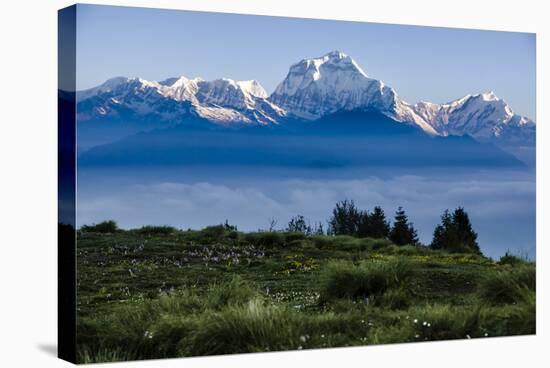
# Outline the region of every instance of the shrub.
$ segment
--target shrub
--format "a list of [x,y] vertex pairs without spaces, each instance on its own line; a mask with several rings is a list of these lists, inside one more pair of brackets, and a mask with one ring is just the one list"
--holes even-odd
[[490,304],[504,304],[521,303],[530,300],[536,292],[536,271],[534,266],[528,265],[524,265],[516,268],[495,272],[489,274],[480,282],[478,294],[482,300]]
[[244,235],[244,242],[250,244],[257,246],[274,247],[281,247],[285,245],[285,238],[283,234],[279,232],[251,232],[253,233],[248,233]]
[[373,240],[369,238],[357,238],[352,236],[346,235],[338,235],[336,236],[314,236],[312,239],[315,246],[320,249],[326,249],[347,251],[351,251],[355,250],[362,251],[369,249],[373,242]]
[[200,231],[199,236],[200,239],[205,243],[213,243],[217,241],[219,241],[223,239],[226,233],[226,229],[224,225],[217,225],[213,226],[210,226],[206,227]]
[[349,236],[335,236],[334,239],[334,249],[346,251],[365,251],[369,249],[371,245],[372,240],[369,238],[356,238]]
[[386,239],[373,239],[371,244],[371,249],[377,251],[375,250],[380,250],[388,247],[392,245],[393,244],[390,240]]
[[226,239],[237,239],[238,235],[237,231],[233,229],[229,229],[227,225],[218,225],[210,226],[206,227],[199,231],[193,230],[189,230],[184,233],[184,237],[188,240],[202,244],[211,244],[222,241]]
[[398,246],[391,244],[382,249],[380,249],[380,253],[395,255],[407,256],[424,255],[428,255],[433,254],[434,251],[427,247],[419,245],[408,245]]
[[285,242],[289,243],[293,241],[299,240],[303,240],[307,238],[306,234],[303,232],[286,232],[285,234],[284,232]]
[[231,240],[238,241],[240,237],[240,233],[239,232],[235,230],[232,230],[228,232],[226,237]]
[[178,230],[177,229],[171,226],[154,226],[148,225],[150,226],[144,226],[139,229],[138,230],[139,233],[143,235],[169,235],[174,233]]
[[312,244],[308,239],[304,239],[302,240],[294,240],[286,243],[286,246],[289,248],[298,248],[303,249],[311,247],[311,243]]
[[334,238],[331,236],[317,235],[312,237],[311,238],[314,246],[319,249],[324,249],[329,248],[330,244],[331,246],[331,240]]
[[498,263],[502,265],[508,265],[513,266],[524,265],[528,263],[528,261],[526,258],[514,255],[507,251],[500,259]]
[[334,262],[329,264],[326,269],[322,278],[320,302],[325,302],[333,300],[346,298],[350,299],[369,298],[378,296],[390,289],[403,287],[413,270],[411,264],[402,259],[396,261],[386,263],[371,261],[367,262],[363,262],[357,265],[350,262]]
[[80,230],[84,232],[110,233],[113,233],[119,230],[117,225],[115,221],[113,220],[107,220],[109,221],[104,221],[97,224],[89,225],[83,225]]

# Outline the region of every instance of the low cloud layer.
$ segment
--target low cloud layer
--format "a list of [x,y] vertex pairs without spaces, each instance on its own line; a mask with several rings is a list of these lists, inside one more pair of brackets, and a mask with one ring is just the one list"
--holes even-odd
[[390,217],[398,206],[403,206],[418,229],[421,241],[429,243],[434,228],[443,210],[463,206],[470,214],[474,227],[478,231],[480,244],[485,253],[494,256],[501,255],[507,250],[535,257],[535,185],[533,176],[513,173],[467,175],[466,176],[406,175],[383,178],[366,176],[362,179],[310,179],[242,178],[227,180],[213,177],[206,180],[195,181],[188,179],[150,181],[145,184],[136,184],[134,180],[113,179],[102,185],[83,184],[79,187],[78,202],[78,225],[93,223],[108,219],[115,219],[121,227],[128,228],[139,227],[145,224],[167,224],[183,228],[198,228],[227,221],[243,230],[266,229],[272,217],[278,220],[278,227],[284,227],[292,215],[302,214],[312,222],[321,222],[325,225],[336,202],[343,199],[353,199],[360,208],[369,209],[379,204]]

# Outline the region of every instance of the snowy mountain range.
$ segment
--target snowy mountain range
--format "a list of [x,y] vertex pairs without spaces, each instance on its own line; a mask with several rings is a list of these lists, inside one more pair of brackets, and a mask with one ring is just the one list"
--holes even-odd
[[287,75],[270,96],[256,80],[240,81],[225,79],[206,81],[199,78],[191,79],[182,76],[158,82],[135,78],[118,77],[110,79],[100,86],[77,93],[78,122],[124,120],[153,122],[159,126],[181,124],[191,117],[199,117],[211,123],[224,126],[280,125],[292,121],[314,121],[337,112],[361,110],[380,113],[400,123],[411,125],[432,136],[468,135],[482,142],[491,142],[504,145],[534,145],[536,125],[532,120],[514,113],[510,106],[492,92],[469,95],[445,104],[419,102],[413,105],[402,100],[393,88],[376,79],[370,78],[350,56],[338,51],[333,51],[321,57],[303,60],[291,66]]

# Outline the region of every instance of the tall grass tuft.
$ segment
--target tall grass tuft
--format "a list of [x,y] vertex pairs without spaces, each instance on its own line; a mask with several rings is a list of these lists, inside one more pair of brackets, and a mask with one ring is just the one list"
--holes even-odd
[[426,341],[456,339],[462,339],[476,337],[483,337],[486,332],[483,321],[485,315],[481,308],[472,308],[456,307],[444,304],[437,304],[433,305],[425,305],[408,309],[400,319],[400,323],[392,324],[372,330],[369,338],[374,344],[413,341]]
[[482,281],[479,286],[478,294],[481,299],[486,302],[493,305],[504,304],[515,304],[529,301],[534,295],[536,291],[536,271],[534,265],[523,265],[517,267],[488,274]]
[[197,331],[192,338],[180,344],[180,355],[209,355],[266,351],[275,350],[296,349],[300,341],[300,336],[298,330],[301,322],[297,312],[285,307],[269,305],[260,299],[254,299],[243,305],[234,305],[217,312],[207,312],[201,319]]
[[391,262],[383,262],[369,261],[356,264],[349,262],[333,262],[328,265],[321,279],[321,286],[320,301],[323,303],[339,299],[352,299],[369,298],[384,294],[389,289],[398,289],[404,286],[413,271],[411,263],[403,259],[399,259]]
[[204,297],[206,300],[205,304],[212,309],[219,309],[228,306],[244,304],[251,300],[258,295],[258,292],[248,283],[238,276],[234,276],[230,282],[226,283],[211,285],[206,296]]

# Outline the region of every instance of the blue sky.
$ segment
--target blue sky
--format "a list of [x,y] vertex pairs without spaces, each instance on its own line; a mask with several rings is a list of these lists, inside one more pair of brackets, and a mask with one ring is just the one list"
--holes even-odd
[[77,13],[77,88],[82,89],[92,87],[114,76],[140,77],[151,80],[159,80],[181,75],[191,78],[198,76],[208,80],[224,77],[236,79],[258,79],[269,94],[285,76],[290,65],[304,58],[320,56],[331,50],[339,50],[351,55],[369,76],[382,80],[394,88],[407,101],[413,103],[418,101],[447,102],[462,96],[491,90],[509,103],[516,113],[535,119],[535,34],[500,32],[336,21],[194,12],[138,8],[79,5]]

